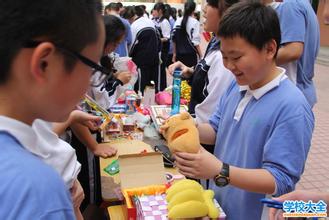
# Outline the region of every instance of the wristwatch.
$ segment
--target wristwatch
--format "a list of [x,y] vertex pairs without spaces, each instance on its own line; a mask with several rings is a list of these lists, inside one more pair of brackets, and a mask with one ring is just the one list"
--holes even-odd
[[229,184],[230,180],[229,175],[229,165],[225,163],[223,163],[222,166],[222,168],[219,174],[214,177],[214,181],[217,186],[219,187],[223,187]]

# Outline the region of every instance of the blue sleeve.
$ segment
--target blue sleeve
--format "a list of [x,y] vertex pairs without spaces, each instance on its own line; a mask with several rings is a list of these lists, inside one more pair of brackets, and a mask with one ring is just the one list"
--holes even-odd
[[132,36],[131,27],[129,23],[127,23],[126,26],[126,34],[125,39],[127,43],[128,46],[132,44]]
[[295,186],[303,172],[305,164],[310,147],[312,134],[314,126],[314,118],[311,109],[305,113],[293,116],[282,122],[279,122],[275,127],[264,148],[263,163],[263,167],[271,173],[275,179],[276,185],[276,196],[278,196],[293,191]]
[[287,2],[289,3],[282,3],[282,4],[278,9],[278,14],[280,22],[281,34],[281,44],[283,44],[291,42],[304,42],[305,40],[306,23],[305,19],[306,19],[303,13],[300,5],[298,4]]

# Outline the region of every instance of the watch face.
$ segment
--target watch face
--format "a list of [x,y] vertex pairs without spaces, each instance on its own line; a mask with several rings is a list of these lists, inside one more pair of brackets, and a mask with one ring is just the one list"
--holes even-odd
[[220,176],[221,177],[217,177],[215,180],[215,184],[220,187],[226,186],[228,183],[228,179],[226,177]]

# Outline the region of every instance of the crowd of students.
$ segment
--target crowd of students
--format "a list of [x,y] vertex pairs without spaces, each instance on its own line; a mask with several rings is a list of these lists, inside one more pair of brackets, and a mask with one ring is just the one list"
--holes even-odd
[[[207,0],[203,10],[204,30],[214,34],[203,56],[200,46],[200,23],[194,16],[196,4],[190,0],[185,3],[183,15],[176,19],[176,11],[167,4],[157,2],[149,16],[144,6],[124,6],[120,3],[111,3],[104,8],[98,0],[47,1],[37,0],[31,2],[3,0],[0,4],[0,142],[1,149],[0,158],[0,205],[0,219],[83,219],[79,208],[84,198],[83,190],[77,178],[81,166],[72,147],[58,137],[69,127],[82,143],[96,156],[107,157],[116,154],[116,148],[100,146],[90,131],[95,130],[100,118],[74,109],[84,95],[88,93],[102,106],[107,109],[115,103],[117,89],[128,83],[137,91],[141,92],[154,81],[156,93],[167,88],[166,76],[178,68],[182,68],[182,75],[192,87],[189,112],[195,116],[202,146],[198,154],[179,152],[175,154],[176,165],[180,173],[187,177],[210,180],[209,188],[215,191],[215,196],[227,215],[227,219],[262,219],[264,214],[260,198],[275,196],[278,200],[293,199],[322,199],[328,202],[328,194],[293,191],[303,172],[309,150],[315,121],[312,109],[316,102],[315,86],[313,82],[315,61],[319,48],[319,25],[315,14],[308,0],[286,0],[279,2],[268,0],[251,1],[225,0]],[[138,81],[131,83],[132,75],[129,71],[116,71],[113,66],[116,58],[130,56],[138,68]],[[271,210],[268,217],[275,219],[276,210]]]

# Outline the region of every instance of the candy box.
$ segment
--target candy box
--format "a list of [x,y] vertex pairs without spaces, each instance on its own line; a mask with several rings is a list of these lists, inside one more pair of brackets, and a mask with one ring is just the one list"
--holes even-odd
[[137,220],[166,220],[168,212],[167,207],[167,202],[165,198],[165,194],[162,194],[158,195],[149,195],[137,196],[134,198],[135,202],[135,206],[137,210]]

